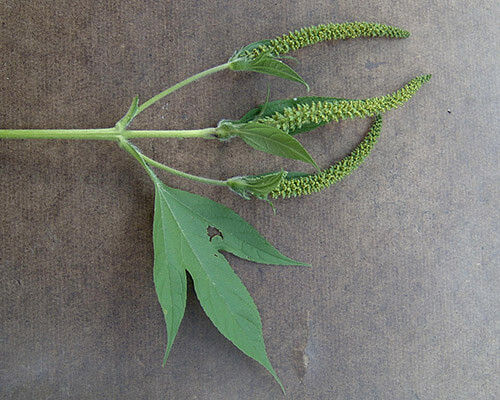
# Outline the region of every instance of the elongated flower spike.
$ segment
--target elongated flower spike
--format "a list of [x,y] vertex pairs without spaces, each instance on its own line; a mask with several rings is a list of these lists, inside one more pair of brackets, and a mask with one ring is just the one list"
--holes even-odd
[[271,40],[266,40],[259,42],[252,48],[247,48],[246,55],[251,58],[255,58],[264,53],[268,53],[276,56],[283,55],[289,52],[324,41],[331,40],[364,37],[378,37],[401,38],[406,38],[411,35],[408,31],[395,27],[383,24],[364,22],[350,22],[348,23],[334,23],[324,24],[303,28],[294,31]]
[[358,168],[369,154],[376,143],[381,132],[382,126],[382,117],[380,114],[375,117],[375,120],[366,136],[362,141],[350,154],[326,169],[314,174],[289,173],[269,195],[273,198],[288,198],[311,194],[326,188],[339,181]]
[[[338,121],[344,119],[359,117],[363,118],[376,115],[398,107],[406,102],[419,90],[422,85],[430,80],[431,75],[423,75],[413,79],[399,90],[388,95],[360,100],[351,100],[331,98],[311,97],[305,97],[294,99],[288,103],[281,101],[271,102],[266,106],[267,111],[263,113],[255,121],[278,128],[292,135],[306,131],[333,121]],[[277,107],[277,103],[291,106]],[[241,120],[245,120],[249,117],[245,116]]]

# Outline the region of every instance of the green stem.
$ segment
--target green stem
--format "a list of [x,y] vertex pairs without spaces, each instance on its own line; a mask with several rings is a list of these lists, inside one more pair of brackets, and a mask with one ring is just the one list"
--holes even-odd
[[119,146],[130,154],[141,164],[155,184],[159,180],[154,173],[149,167],[146,163],[141,152],[140,153],[139,149],[122,137],[118,137],[118,142]]
[[117,140],[117,136],[112,133],[116,132],[114,128],[107,128],[103,129],[4,129],[0,130],[0,138],[11,139],[82,139],[105,140]]
[[103,129],[9,129],[0,130],[0,139],[68,139],[91,140],[113,140],[118,141],[121,136],[126,139],[143,138],[200,138],[211,139],[215,138],[216,128],[208,128],[196,130],[127,130],[120,132],[115,128],[105,128]]
[[196,181],[208,184],[220,186],[227,186],[227,181],[217,180],[198,176],[177,170],[171,167],[165,165],[142,154],[141,155],[143,160],[150,165],[166,171],[172,174],[186,178]]
[[137,110],[136,116],[143,111],[164,97],[188,84],[197,80],[203,77],[210,75],[214,73],[228,68],[230,64],[229,62],[206,70],[192,76],[176,84],[156,95],[139,106]]
[[120,134],[122,136],[127,139],[142,138],[196,138],[215,139],[217,130],[216,128],[210,127],[212,128],[207,128],[195,130],[126,130]]
[[176,175],[196,181],[208,184],[216,185],[221,186],[227,186],[227,181],[224,181],[207,178],[202,177],[183,172],[167,166],[155,160],[148,157],[141,153],[139,149],[122,136],[118,137],[119,146],[133,156],[146,170],[148,174],[155,183],[158,179],[154,173],[147,164],[151,165],[158,168],[166,171],[172,174]]
[[[199,182],[221,186],[227,186],[227,182],[198,176],[183,172],[167,166],[144,155],[126,139],[143,138],[200,138],[213,139],[217,137],[217,128],[209,128],[194,130],[127,130],[117,124],[114,128],[92,129],[0,129],[0,139],[67,139],[90,140],[112,140],[118,142],[119,146],[133,156],[146,170],[149,175],[155,183],[158,179],[148,164],[164,170],[170,173]],[[198,79],[228,68],[231,63],[229,62],[201,72],[190,77],[161,92],[138,107],[134,117],[167,95]]]

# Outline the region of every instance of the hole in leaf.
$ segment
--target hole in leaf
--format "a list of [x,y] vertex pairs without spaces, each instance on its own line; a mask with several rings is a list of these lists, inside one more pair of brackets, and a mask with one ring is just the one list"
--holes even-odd
[[208,240],[212,241],[213,238],[217,236],[220,236],[222,240],[223,239],[223,235],[221,231],[216,228],[212,226],[208,226],[207,229],[207,235],[208,235],[210,239]]

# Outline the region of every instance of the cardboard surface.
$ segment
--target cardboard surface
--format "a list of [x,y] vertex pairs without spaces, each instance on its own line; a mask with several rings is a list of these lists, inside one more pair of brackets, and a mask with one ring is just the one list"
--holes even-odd
[[[413,33],[407,40],[361,39],[324,43],[297,52],[297,71],[310,83],[312,95],[363,98],[392,92],[417,75],[433,72],[433,79],[407,104],[386,114],[381,139],[364,165],[344,181],[322,193],[301,199],[277,201],[277,216],[264,202],[243,200],[224,190],[165,176],[165,183],[211,197],[240,213],[285,254],[312,264],[313,268],[259,266],[228,255],[231,264],[247,286],[261,313],[269,356],[291,399],[496,399],[499,392],[494,324],[498,301],[499,230],[498,107],[498,5],[493,1],[272,1],[131,1],[1,0],[0,5],[0,128],[91,128],[112,126],[127,109],[133,96],[139,94],[143,100],[181,79],[223,62],[240,46],[311,24],[364,20],[402,26]],[[10,399],[283,399],[272,377],[223,338],[204,315],[190,286],[186,314],[166,367],[160,367],[167,334],[152,282],[152,186],[141,168],[113,143],[56,141],[0,141],[0,397]],[[137,128],[195,128],[215,125],[220,118],[237,118],[264,99],[269,84],[272,99],[305,95],[303,86],[270,77],[225,71],[186,87],[141,115],[132,125]],[[196,140],[143,140],[135,142],[149,155],[188,172],[216,178],[304,166],[250,151],[241,142],[219,143]],[[364,136],[370,120],[334,123],[299,138],[323,166],[344,155]]]

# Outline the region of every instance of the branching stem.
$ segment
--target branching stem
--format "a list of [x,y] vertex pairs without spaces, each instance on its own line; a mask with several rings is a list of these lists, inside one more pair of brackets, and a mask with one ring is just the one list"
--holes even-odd
[[119,137],[118,140],[119,146],[130,154],[143,166],[154,181],[157,179],[152,172],[148,165],[164,170],[172,174],[195,181],[207,184],[222,186],[228,186],[227,181],[212,179],[190,174],[173,168],[159,162],[146,156],[135,146],[123,137]]
[[220,186],[227,186],[227,181],[211,179],[190,174],[173,168],[163,164],[142,154],[143,160],[148,164],[155,167],[166,171],[172,174],[186,178],[196,181],[208,184]]
[[[199,138],[212,139],[216,137],[216,128],[209,128],[194,130],[132,130],[120,129],[116,126],[112,128],[94,129],[0,129],[0,139],[58,139],[101,140],[111,140],[120,141],[120,138],[128,139],[141,138]],[[169,94],[194,81],[222,70],[229,68],[231,63],[229,62],[206,70],[192,76],[170,87],[138,106],[133,118],[146,109]]]

